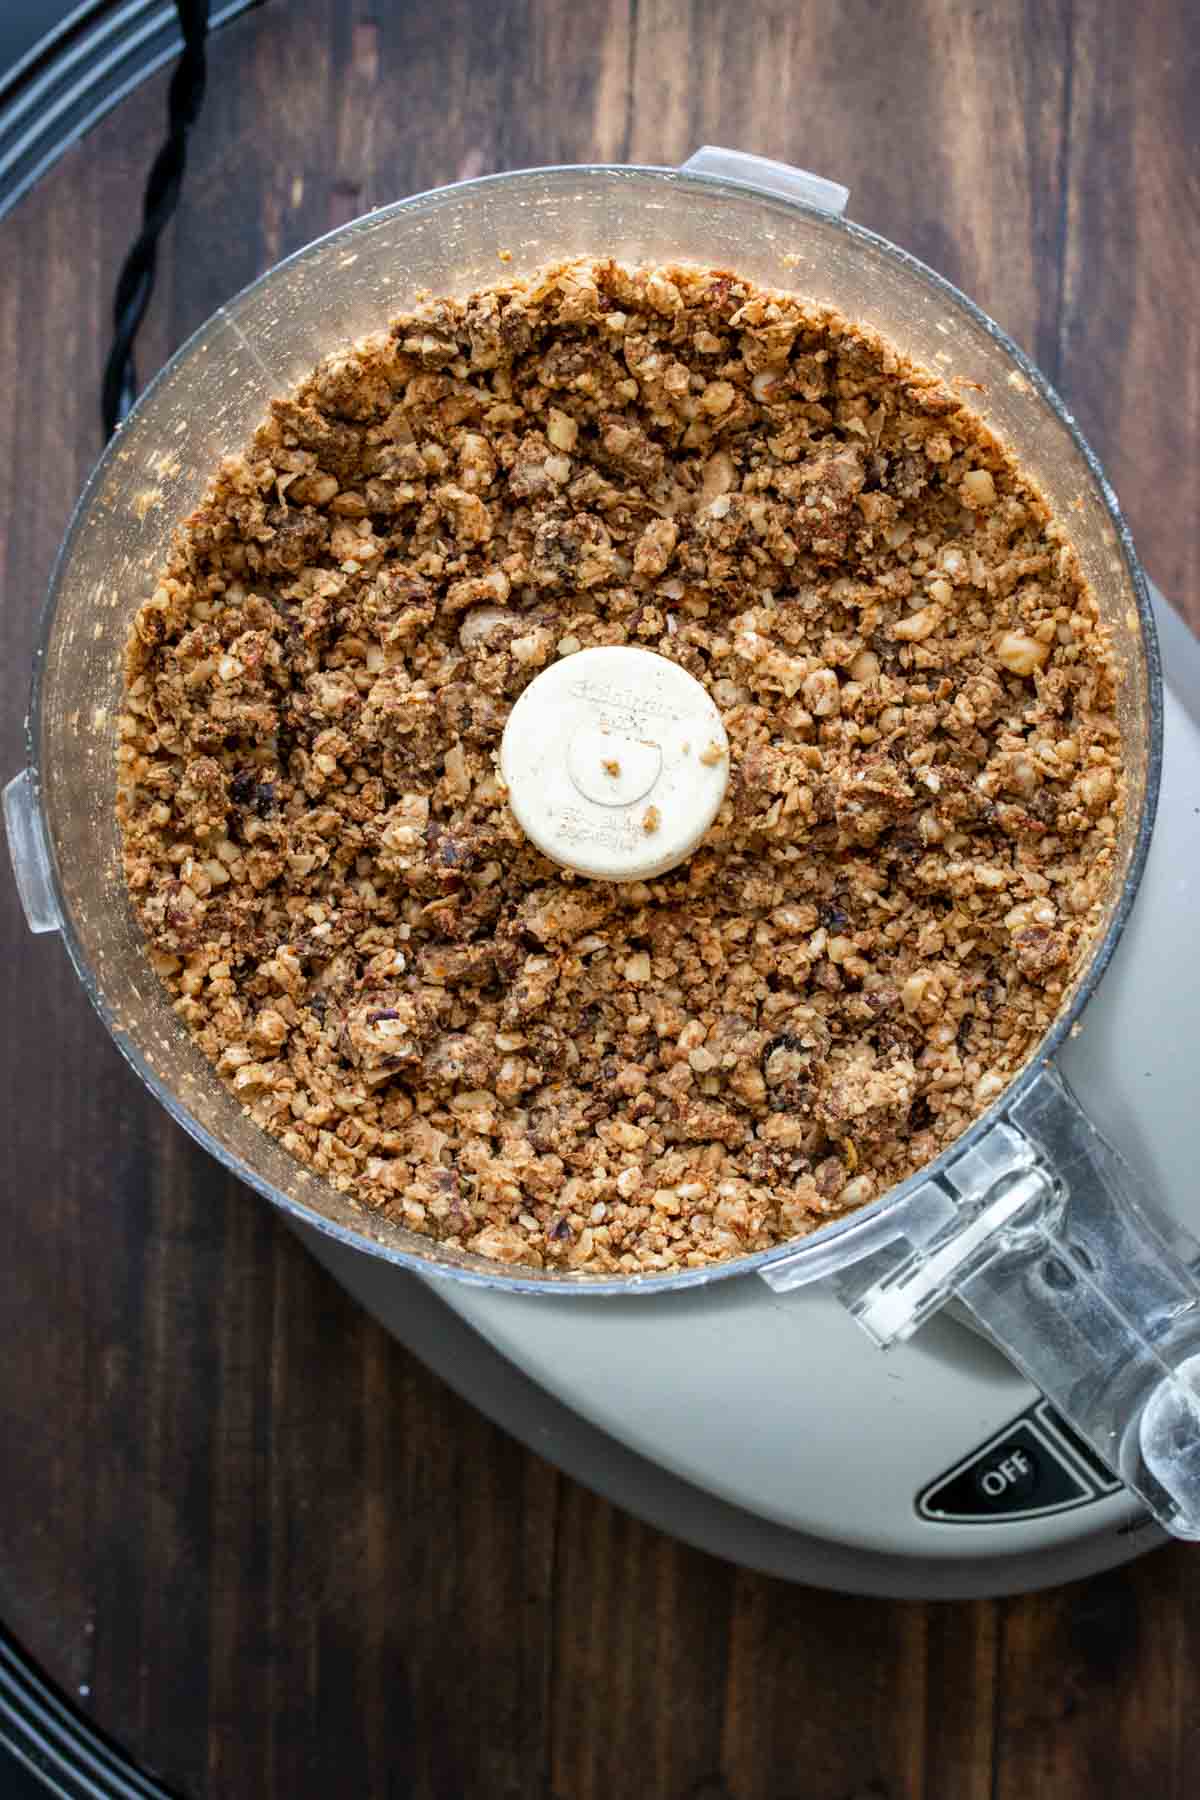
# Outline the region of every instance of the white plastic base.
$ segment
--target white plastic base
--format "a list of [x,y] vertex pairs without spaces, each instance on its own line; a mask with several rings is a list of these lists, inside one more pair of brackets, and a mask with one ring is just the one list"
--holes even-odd
[[[922,1488],[1012,1421],[1037,1396],[994,1350],[949,1318],[936,1319],[909,1345],[882,1356],[828,1295],[816,1289],[778,1296],[753,1276],[659,1299],[520,1297],[481,1291],[442,1278],[427,1284],[314,1239],[313,1248],[361,1302],[451,1382],[517,1435],[580,1479],[669,1531],[736,1560],[800,1580],[880,1595],[962,1596],[1010,1592],[1078,1577],[1121,1562],[1162,1539],[1123,1491],[1047,1517],[964,1524],[923,1519],[915,1505]],[[1200,645],[1171,617],[1162,628],[1168,691],[1164,777],[1158,824],[1138,905],[1102,987],[1060,1062],[1087,1109],[1158,1188],[1170,1210],[1200,1236],[1200,1192],[1194,1176],[1200,1145],[1194,1074],[1200,1052],[1200,968],[1187,951],[1200,899]]]
[[[898,1550],[873,1550],[840,1536],[841,1519],[857,1500],[848,1478],[819,1530],[796,1530],[718,1496],[710,1467],[707,1482],[689,1482],[600,1428],[537,1383],[444,1301],[446,1289],[345,1250],[328,1238],[305,1232],[311,1250],[367,1311],[465,1398],[537,1453],[625,1510],[695,1547],[773,1576],[842,1591],[894,1598],[964,1599],[1019,1592],[1077,1579],[1117,1565],[1164,1540],[1156,1528],[1126,1504],[1100,1503],[1068,1515],[1074,1526],[1047,1542],[1031,1543],[1020,1526],[986,1545],[971,1528],[939,1527],[945,1545],[931,1555],[919,1535]],[[979,1406],[963,1421],[974,1435],[979,1420],[1000,1417],[1005,1424],[1023,1407],[1030,1390],[968,1333],[936,1321],[925,1338],[942,1333],[941,1356],[966,1359],[967,1387],[981,1352]],[[839,1363],[839,1392],[895,1392],[880,1379],[883,1360],[853,1326]],[[773,1417],[779,1420],[779,1448],[791,1409],[776,1413],[780,1371],[777,1366],[746,1411],[763,1455],[769,1455]],[[737,1356],[745,1346],[736,1325],[735,1294],[751,1307],[759,1299],[748,1281],[725,1284],[726,1305],[710,1312],[709,1328],[719,1334],[729,1322],[728,1355]],[[914,1454],[911,1468],[891,1471],[880,1462],[875,1473],[895,1511],[920,1523],[899,1479],[936,1468],[935,1456]],[[812,1415],[801,1480],[838,1450],[828,1440],[829,1413]],[[919,1414],[895,1401],[915,1451],[933,1448],[926,1409]],[[694,1346],[696,1320],[680,1319],[675,1353],[686,1356]],[[664,1409],[670,1409],[670,1378],[656,1382]],[[920,1388],[921,1374],[907,1383],[909,1402]],[[849,1322],[840,1314],[832,1320],[835,1333]],[[809,1325],[819,1328],[820,1317],[809,1312]]]

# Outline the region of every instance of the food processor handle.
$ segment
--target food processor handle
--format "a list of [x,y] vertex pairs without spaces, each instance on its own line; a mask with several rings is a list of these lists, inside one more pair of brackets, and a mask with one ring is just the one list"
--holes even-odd
[[709,177],[752,188],[761,193],[772,194],[840,217],[844,214],[850,198],[850,190],[840,184],[797,167],[757,155],[720,146],[704,145],[679,166],[682,173]]
[[[942,1178],[923,1182],[879,1227],[863,1230],[860,1256],[846,1256],[830,1274],[836,1292],[860,1325],[883,1348],[906,1339],[940,1306],[954,1298],[1148,1507],[1164,1529],[1181,1538],[1200,1540],[1200,1247],[1152,1208],[1134,1171],[1096,1128],[1056,1070],[1046,1067],[979,1145],[953,1161]],[[764,1272],[776,1290],[798,1285],[785,1266]]]
[[27,767],[11,780],[3,790],[3,810],[4,824],[15,881],[28,927],[35,934],[60,930],[62,922],[56,898],[49,851],[33,770]]

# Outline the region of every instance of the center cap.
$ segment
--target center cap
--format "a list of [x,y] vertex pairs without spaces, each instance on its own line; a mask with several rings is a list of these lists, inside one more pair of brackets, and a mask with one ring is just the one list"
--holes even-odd
[[503,736],[499,761],[513,813],[528,837],[544,854],[563,865],[595,878],[632,881],[664,873],[695,851],[720,809],[728,778],[728,745],[720,714],[707,690],[679,665],[650,651],[626,646],[604,646],[562,658],[538,675],[515,703]]

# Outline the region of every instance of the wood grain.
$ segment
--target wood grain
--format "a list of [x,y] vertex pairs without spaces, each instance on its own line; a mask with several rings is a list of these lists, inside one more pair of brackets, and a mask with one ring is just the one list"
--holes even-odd
[[[675,1544],[575,1485],[498,1432],[359,1314],[261,1205],[192,1147],[141,1092],[92,1014],[55,941],[27,939],[7,884],[0,884],[6,1002],[0,1014],[9,1163],[0,1272],[1,1614],[61,1685],[182,1794],[232,1800],[382,1796],[501,1800],[1116,1800],[1133,1792],[1191,1800],[1200,1750],[1200,1561],[1176,1548],[1089,1583],[1007,1603],[900,1605],[834,1596],[764,1579]],[[854,216],[913,249],[972,292],[1049,369],[1113,472],[1149,567],[1200,624],[1200,322],[1198,46],[1191,0],[1142,0],[1117,31],[1105,0],[760,3],[735,0],[525,0],[502,9],[473,0],[367,8],[334,0],[272,0],[214,41],[210,91],[138,356],[147,374],[230,293],[313,235],[395,195],[496,168],[588,159],[674,162],[705,140],[788,158],[850,184]],[[165,78],[156,78],[64,160],[0,229],[0,509],[1,774],[15,769],[36,606],[75,494],[98,447],[97,398],[108,298],[161,127]]]

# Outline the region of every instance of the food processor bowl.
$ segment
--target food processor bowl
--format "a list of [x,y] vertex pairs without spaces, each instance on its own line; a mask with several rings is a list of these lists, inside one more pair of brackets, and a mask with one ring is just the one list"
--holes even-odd
[[[779,1290],[834,1276],[848,1303],[881,1343],[904,1335],[1016,1232],[1033,1230],[1062,1193],[1052,1139],[1078,1111],[1046,1067],[1103,972],[1133,900],[1152,829],[1161,750],[1161,688],[1147,589],[1114,495],[1063,405],[1026,357],[967,298],[902,250],[844,219],[845,189],[762,159],[708,149],[680,170],[603,166],[536,169],[475,180],[401,201],[350,223],[292,256],[224,306],[174,355],[107,448],[81,498],[53,573],[38,646],[28,729],[28,768],[5,793],[10,841],[31,927],[60,930],[81,980],[125,1057],[174,1118],[224,1164],[285,1212],[365,1252],[414,1269],[524,1293],[660,1293],[757,1271]],[[636,262],[680,261],[731,268],[761,284],[790,289],[874,327],[916,362],[969,385],[972,405],[1038,483],[1069,532],[1111,635],[1121,672],[1119,714],[1128,799],[1108,915],[1059,1017],[1008,1090],[937,1162],[863,1209],[796,1243],[684,1273],[615,1278],[507,1267],[439,1245],[365,1209],[300,1164],[248,1118],[192,1040],[152,968],[124,887],[114,793],[117,722],[122,709],[122,650],[134,611],[152,589],[176,525],[197,503],[220,457],[243,448],[274,398],[303,378],[330,350],[378,329],[425,292],[454,295],[585,252]],[[1160,1517],[1179,1530],[1184,1506],[1156,1497]],[[1169,1439],[1188,1403],[1177,1396],[1164,1430]],[[1117,1461],[1110,1433],[1100,1452]]]

